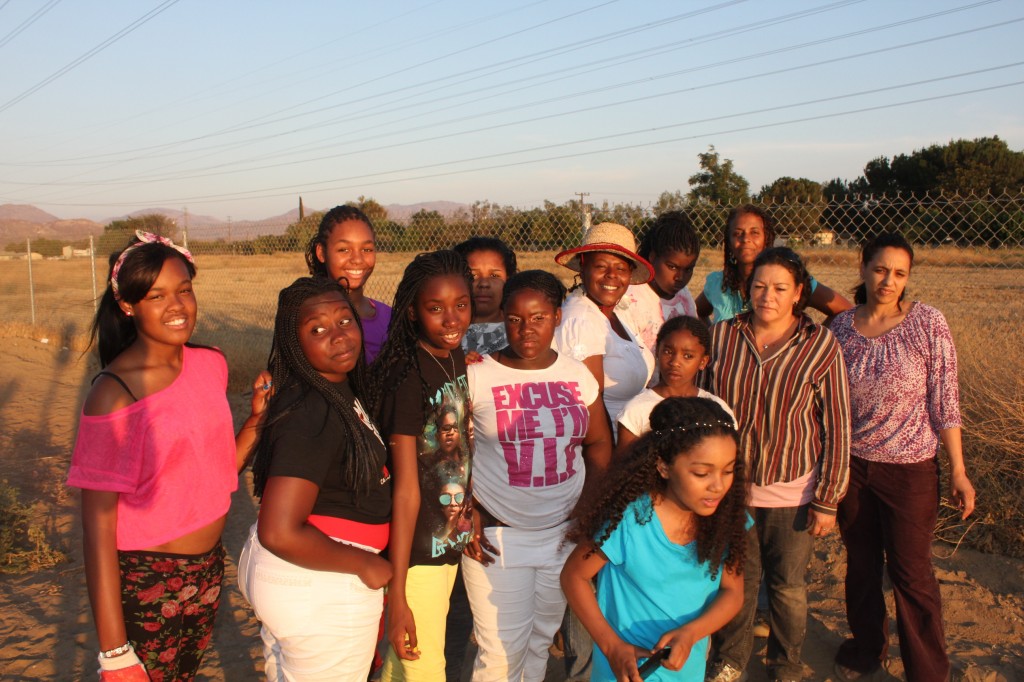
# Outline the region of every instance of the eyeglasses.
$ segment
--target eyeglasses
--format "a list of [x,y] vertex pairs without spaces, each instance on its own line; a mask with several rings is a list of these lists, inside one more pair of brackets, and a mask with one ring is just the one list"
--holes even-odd
[[[448,493],[443,493],[439,496],[439,500],[442,505],[447,506],[451,504],[453,499],[453,495]],[[461,493],[455,493],[454,500],[456,504],[462,504],[465,497],[465,493],[459,492]]]
[[443,433],[449,433],[454,431],[458,428],[456,424],[445,424],[440,426],[438,430]]

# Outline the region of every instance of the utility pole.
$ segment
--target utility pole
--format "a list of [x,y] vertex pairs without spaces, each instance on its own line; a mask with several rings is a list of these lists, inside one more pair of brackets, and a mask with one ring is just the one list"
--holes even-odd
[[573,193],[580,198],[580,203],[582,218],[582,232],[584,235],[591,226],[591,213],[587,205],[584,201],[584,197],[590,196],[590,193],[586,192],[577,192]]
[[232,217],[228,215],[228,240],[231,250],[232,255],[234,255],[234,246],[232,236]]
[[186,205],[183,210],[184,214],[183,244],[183,248],[188,249],[188,210]]

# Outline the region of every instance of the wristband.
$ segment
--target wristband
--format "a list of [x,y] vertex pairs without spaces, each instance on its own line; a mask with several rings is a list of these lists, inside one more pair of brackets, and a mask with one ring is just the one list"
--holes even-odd
[[130,642],[126,641],[124,644],[109,650],[99,652],[99,657],[108,659],[120,656],[126,653],[132,649]]

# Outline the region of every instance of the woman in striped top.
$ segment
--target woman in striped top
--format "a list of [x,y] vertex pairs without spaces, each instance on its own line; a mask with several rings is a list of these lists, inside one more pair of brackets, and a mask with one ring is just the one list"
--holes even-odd
[[708,389],[726,401],[735,411],[740,433],[740,451],[745,458],[750,484],[749,505],[756,524],[748,539],[743,610],[716,637],[717,662],[707,678],[719,682],[740,680],[751,653],[758,582],[763,568],[771,607],[767,662],[770,679],[787,681],[802,679],[800,652],[806,629],[807,605],[805,575],[814,537],[826,536],[834,526],[836,509],[846,490],[849,473],[850,415],[847,376],[840,347],[828,329],[815,323],[803,312],[810,292],[809,277],[800,257],[788,248],[771,248],[758,255],[748,285],[752,311],[716,325],[713,330],[713,362],[707,373]]

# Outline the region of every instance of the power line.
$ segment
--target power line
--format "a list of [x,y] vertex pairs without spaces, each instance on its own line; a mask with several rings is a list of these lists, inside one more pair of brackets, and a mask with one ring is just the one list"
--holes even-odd
[[[901,101],[760,124],[702,132],[696,134],[538,158],[384,180],[365,180],[377,176],[416,171],[442,166],[496,158],[534,151],[540,151],[590,142],[601,141],[710,121],[821,103],[970,75],[974,71],[937,78],[785,105],[732,115],[620,133],[502,153],[396,170],[334,179],[312,184],[322,184],[360,180],[359,184],[325,187],[312,191],[323,192],[330,191],[335,192],[362,187],[407,182],[537,164],[552,161],[626,151],[716,136],[746,132],[878,111],[976,94],[1024,85],[1024,80]],[[238,199],[290,197],[297,188],[309,189],[309,183],[238,192],[173,198],[153,199],[135,202],[124,202],[125,206],[149,206],[175,202],[214,203]],[[94,206],[108,206],[110,202],[101,204],[47,202],[53,205]],[[1009,68],[1013,64],[995,68]]]
[[[55,185],[78,187],[103,186],[144,182],[167,181],[186,178],[195,179],[278,168],[323,160],[382,151],[388,149],[500,129],[595,110],[590,106],[549,114],[402,142],[286,162],[226,171],[198,173],[193,170],[183,173],[143,176],[133,176],[93,182],[48,182],[49,187]],[[1024,21],[1024,16],[1011,20],[847,55],[732,78],[643,96],[632,97],[629,101],[611,102],[598,108],[602,109],[646,101],[668,96],[694,92],[710,88],[789,73],[940,41]],[[577,99],[586,94],[595,94],[638,83],[660,79],[742,61],[753,61],[767,55],[821,44],[865,33],[858,31],[795,45],[747,55],[709,64],[584,91],[568,93],[559,97],[541,100],[441,122],[437,124],[392,132],[396,134],[502,113],[567,99]],[[213,170],[238,163],[233,162],[198,170]],[[12,181],[8,184],[39,185],[35,182],[17,183]],[[324,149],[322,142],[317,148]]]
[[181,0],[165,0],[161,5],[139,18],[98,45],[22,93],[0,106],[0,114],[78,66],[143,25]]
[[[4,48],[3,47],[40,18],[62,0],[51,0],[37,10],[20,24],[0,39],[0,48]],[[5,0],[0,6],[0,11],[4,8],[10,0]]]

